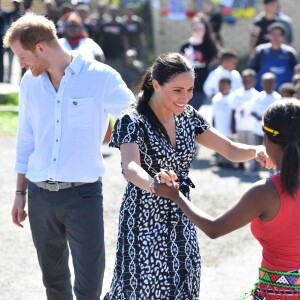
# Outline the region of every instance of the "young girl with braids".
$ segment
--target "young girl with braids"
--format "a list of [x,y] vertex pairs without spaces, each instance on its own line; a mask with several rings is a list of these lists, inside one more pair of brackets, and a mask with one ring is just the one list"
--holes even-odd
[[[206,234],[213,239],[231,232],[251,222],[251,229],[254,236],[263,247],[261,266],[259,270],[259,278],[253,290],[239,299],[267,300],[300,299],[300,174],[300,101],[285,99],[276,101],[268,107],[264,115],[262,126],[264,133],[264,142],[267,153],[274,163],[279,173],[270,178],[258,181],[247,191],[237,203],[218,217],[213,218],[192,205],[184,195],[174,187],[168,187],[163,183],[154,188],[156,194],[174,201],[191,220]],[[173,172],[169,172],[172,181],[176,180],[176,176]]]
[[192,65],[184,56],[177,53],[168,53],[160,56],[147,71],[142,80],[136,102],[133,107],[124,113],[116,122],[109,146],[120,148],[123,173],[128,182],[121,205],[117,249],[115,267],[111,287],[104,299],[133,299],[198,300],[199,296],[201,262],[195,227],[175,203],[157,196],[154,192],[154,176],[159,174],[162,182],[168,182],[169,175],[160,169],[173,170],[177,173],[183,194],[189,199],[189,187],[194,185],[188,177],[189,170],[195,151],[195,141],[220,153],[230,160],[237,161],[245,161],[256,157],[264,162],[267,167],[271,165],[263,146],[251,146],[234,143],[213,129],[199,113],[188,104],[193,95],[194,79],[194,71]]

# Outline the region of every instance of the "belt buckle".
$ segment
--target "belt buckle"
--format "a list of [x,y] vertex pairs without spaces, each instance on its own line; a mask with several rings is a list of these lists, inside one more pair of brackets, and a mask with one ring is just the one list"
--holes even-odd
[[60,187],[59,188],[59,183],[57,182],[49,182],[47,183],[49,188],[47,189],[50,191],[57,191],[55,192],[59,191]]

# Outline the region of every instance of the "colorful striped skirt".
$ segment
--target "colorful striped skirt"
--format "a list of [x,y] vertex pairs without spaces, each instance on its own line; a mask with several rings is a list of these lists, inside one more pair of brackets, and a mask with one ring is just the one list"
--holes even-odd
[[239,297],[237,300],[296,300],[300,300],[300,271],[284,272],[279,272],[270,270],[260,267],[259,270],[259,276],[258,280],[253,289],[249,292]]

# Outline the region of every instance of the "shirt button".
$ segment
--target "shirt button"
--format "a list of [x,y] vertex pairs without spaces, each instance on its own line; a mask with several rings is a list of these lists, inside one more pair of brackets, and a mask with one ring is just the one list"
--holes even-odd
[[51,180],[54,178],[49,178]]
[[59,123],[59,120],[57,120],[57,123]]
[[58,100],[57,103],[60,103],[60,100]]
[[57,142],[60,140],[56,139],[56,143]]
[[75,101],[73,101],[73,104],[75,105],[79,104]]
[[56,161],[56,158],[54,158],[53,161]]

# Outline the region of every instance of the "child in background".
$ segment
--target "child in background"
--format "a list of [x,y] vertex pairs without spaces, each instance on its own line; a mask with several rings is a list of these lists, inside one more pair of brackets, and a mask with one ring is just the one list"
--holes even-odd
[[284,83],[279,86],[279,92],[282,98],[290,98],[294,97],[295,93],[295,89],[293,84],[291,83]]
[[[219,80],[219,92],[213,97],[212,102],[213,123],[215,128],[225,136],[230,139],[233,139],[233,133],[231,127],[231,105],[234,96],[231,92],[231,82],[230,78],[224,77]],[[233,168],[233,163],[229,161],[218,153],[216,153],[216,162],[218,166],[223,167],[229,168]]]
[[[237,133],[237,142],[248,144],[253,144],[253,132],[252,132],[255,121],[254,117],[251,115],[250,108],[252,104],[255,100],[259,93],[254,87],[256,83],[256,72],[251,69],[246,69],[240,74],[242,75],[243,87],[239,88],[234,93],[233,101],[231,106],[232,108],[232,132]],[[238,164],[238,169],[244,170],[246,166],[242,162]]]
[[294,86],[299,83],[300,83],[300,74],[294,74],[292,78],[292,81],[291,81]]
[[231,90],[233,91],[241,87],[242,87],[242,79],[240,73],[236,69],[238,61],[237,55],[231,51],[226,50],[222,52],[220,59],[220,64],[217,68],[210,72],[207,78],[204,83],[203,89],[205,93],[211,100],[213,96],[219,92],[219,79],[226,77],[231,80]]
[[[259,92],[256,101],[254,101],[251,112],[251,115],[255,118],[255,122],[253,130],[254,136],[254,145],[258,145],[263,143],[263,132],[261,123],[263,115],[270,104],[272,104],[276,100],[282,99],[281,98],[280,94],[275,91],[276,85],[276,76],[272,73],[268,72],[262,75],[262,85],[263,91]],[[250,162],[250,172],[257,172],[259,169],[259,164],[254,160]]]
[[295,65],[293,69],[293,73],[294,75],[299,74],[300,76],[300,63],[299,63]]

